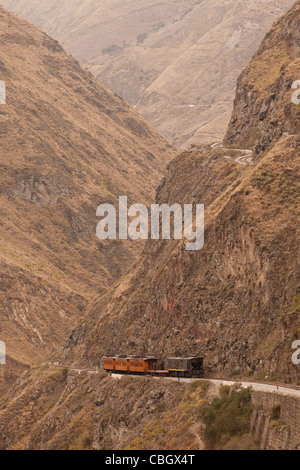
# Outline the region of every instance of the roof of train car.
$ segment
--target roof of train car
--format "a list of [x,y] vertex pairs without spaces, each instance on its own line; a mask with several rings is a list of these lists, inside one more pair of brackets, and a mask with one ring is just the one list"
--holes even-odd
[[104,358],[121,359],[130,359],[147,360],[158,360],[158,358],[154,356],[145,356],[147,357],[128,355],[130,356],[124,355],[106,355],[102,357]]
[[169,357],[168,360],[188,360],[199,359],[203,359],[203,358],[198,356],[195,356],[191,357]]
[[157,360],[159,359],[154,356],[148,356],[144,357],[138,356],[130,356],[127,358],[131,359],[146,360]]

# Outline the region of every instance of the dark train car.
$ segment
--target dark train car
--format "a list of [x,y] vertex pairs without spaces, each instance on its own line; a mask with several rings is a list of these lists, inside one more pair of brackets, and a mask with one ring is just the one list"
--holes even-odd
[[180,357],[174,357],[172,358],[168,358],[168,367],[169,375],[177,377],[204,377],[203,358],[197,357],[188,357],[184,358]]

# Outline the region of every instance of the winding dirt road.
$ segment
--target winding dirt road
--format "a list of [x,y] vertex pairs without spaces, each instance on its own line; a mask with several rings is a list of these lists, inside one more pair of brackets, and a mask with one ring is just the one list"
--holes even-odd
[[249,149],[242,149],[224,148],[223,144],[220,142],[211,145],[212,150],[213,149],[221,149],[229,153],[233,153],[238,154],[236,158],[233,157],[229,155],[224,155],[224,159],[232,160],[240,164],[245,165],[253,165],[253,151]]

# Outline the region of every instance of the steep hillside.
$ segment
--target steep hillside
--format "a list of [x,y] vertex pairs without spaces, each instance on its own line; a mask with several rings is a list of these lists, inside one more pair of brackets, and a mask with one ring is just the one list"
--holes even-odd
[[[53,356],[60,361],[61,368],[46,364],[25,373],[2,401],[0,412],[0,448],[97,448],[118,449],[122,448],[201,449],[201,408],[211,392],[182,386],[145,378],[113,380],[103,374],[79,373],[71,365],[98,366],[102,353],[155,354],[163,360],[173,354],[204,354],[207,376],[253,376],[252,380],[269,378],[300,384],[299,366],[292,365],[292,342],[300,336],[299,272],[300,128],[293,124],[299,122],[300,105],[292,103],[294,81],[300,78],[299,30],[300,22],[300,1],[278,22],[264,41],[262,47],[247,69],[249,81],[245,81],[245,73],[240,77],[232,120],[224,147],[216,148],[206,147],[190,149],[179,156],[169,165],[167,174],[157,192],[157,201],[167,203],[204,203],[206,207],[205,246],[200,252],[186,252],[184,241],[149,241],[138,266],[93,303],[72,333],[64,349]],[[270,69],[269,57],[276,57],[283,54],[286,60],[261,82],[257,73],[257,100],[253,106],[254,114],[246,117],[243,102],[249,94],[250,78],[257,70]],[[253,158],[246,151],[230,149],[226,145],[244,142],[239,134],[238,122],[248,135],[255,135]],[[274,116],[281,116],[282,109],[294,118],[285,122],[284,129],[273,134],[263,127],[263,119],[271,123]],[[261,132],[257,134],[257,110],[274,90],[274,83],[280,84],[281,93],[273,98],[272,104],[266,104],[264,113],[260,120]],[[259,151],[260,142],[266,142],[264,151]],[[178,444],[178,435],[185,439]]]
[[41,27],[57,39],[87,68],[113,90],[138,109],[141,114],[167,137],[178,145],[192,143],[209,142],[223,138],[232,108],[236,79],[257,48],[264,35],[278,17],[294,4],[293,0],[173,0],[124,0],[105,0],[97,3],[91,0],[61,1],[37,0],[2,0],[3,5]]
[[102,202],[116,202],[119,195],[125,194],[133,201],[149,203],[154,197],[154,190],[161,178],[166,164],[174,154],[172,147],[133,110],[121,99],[105,88],[88,72],[83,70],[73,58],[65,53],[60,45],[30,24],[0,7],[0,79],[6,83],[7,104],[0,105],[0,207],[1,223],[0,246],[1,283],[0,294],[0,339],[6,342],[8,358],[24,364],[31,363],[62,343],[71,327],[82,314],[88,301],[104,291],[123,274],[135,259],[137,248],[118,243],[106,244],[96,240],[96,208]]
[[[300,50],[299,7],[296,6],[281,20],[276,23],[265,39],[262,45],[242,74],[238,81],[234,110],[225,139],[225,145],[235,147],[254,148],[257,154],[270,148],[280,137],[299,133],[300,125],[299,106],[295,105],[297,96],[297,90],[300,86],[299,62]],[[300,100],[298,96],[298,105]]]
[[[38,371],[25,372],[12,390],[13,400],[4,399],[0,416],[0,449],[29,450],[156,450],[202,450],[207,449],[210,443],[203,434],[202,414],[210,405],[212,399],[221,396],[223,407],[229,392],[228,387],[218,387],[206,381],[187,383],[136,377],[111,378],[104,372],[93,374],[84,371],[79,374],[75,370],[61,369],[46,365]],[[215,422],[215,429],[229,434],[221,439],[215,439],[215,447],[237,450],[259,448],[254,438],[249,435],[250,421],[252,411],[251,396],[249,390],[240,391],[234,386],[229,410],[231,419],[225,422],[226,414],[219,406],[218,418]]]
[[299,136],[284,137],[252,168],[224,158],[227,154],[225,150],[185,154],[171,166],[169,175],[159,193],[158,202],[187,203],[193,200],[204,202],[206,207],[205,248],[199,252],[187,252],[182,244],[175,241],[170,243],[152,241],[148,245],[139,268],[131,280],[125,279],[107,295],[97,301],[79,327],[71,336],[64,354],[68,361],[97,364],[102,353],[154,354],[164,359],[170,355],[205,354],[208,372],[224,376],[234,372],[273,376],[283,380],[299,381],[299,369],[291,363],[291,345],[299,335]]
[[[237,152],[225,148],[201,150],[194,149],[179,156],[170,165],[168,174],[158,191],[157,201],[161,203],[204,203],[206,208],[205,246],[200,252],[187,252],[182,242],[149,242],[139,267],[131,279],[125,277],[108,295],[97,300],[80,326],[71,336],[65,354],[65,358],[97,364],[101,353],[153,353],[163,358],[175,354],[205,354],[208,371],[224,375],[239,371],[243,373],[262,374],[299,382],[299,369],[291,363],[291,344],[299,335],[299,178],[300,106],[292,103],[294,91],[290,86],[300,75],[299,42],[300,2],[278,22],[264,41],[260,50],[240,78],[232,121],[227,138],[232,145],[246,145],[247,135],[257,135],[257,142],[268,142],[263,152],[256,146],[257,153],[252,164],[244,165],[236,158]],[[251,116],[244,102],[250,95],[249,88],[256,97]],[[258,71],[270,69],[273,65],[274,74],[266,76],[264,82],[260,81]],[[267,59],[283,55],[285,61],[279,65]],[[279,120],[272,134],[272,123],[275,117]],[[254,81],[260,89],[260,94],[254,91]],[[264,108],[264,115],[259,117],[257,110]],[[284,113],[286,118],[281,127],[280,120]],[[257,120],[261,129],[257,133]],[[267,100],[272,95],[272,103]]]

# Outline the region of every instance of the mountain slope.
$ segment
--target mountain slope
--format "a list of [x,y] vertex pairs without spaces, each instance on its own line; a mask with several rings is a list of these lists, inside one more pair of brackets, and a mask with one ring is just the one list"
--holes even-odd
[[[231,375],[254,375],[253,380],[268,377],[299,384],[299,366],[293,365],[291,359],[291,344],[299,335],[299,287],[299,227],[300,127],[293,127],[299,120],[300,106],[292,103],[292,80],[300,77],[299,45],[300,1],[281,19],[268,35],[245,73],[240,76],[232,122],[227,135],[230,143],[244,142],[237,126],[241,126],[247,133],[255,135],[253,163],[241,164],[240,152],[227,148],[195,148],[179,156],[170,164],[167,175],[157,192],[157,202],[206,203],[206,228],[204,249],[198,252],[186,252],[183,242],[148,242],[137,269],[119,281],[110,292],[97,299],[71,335],[60,359],[61,369],[45,365],[25,373],[6,396],[0,410],[0,448],[52,449],[84,448],[88,447],[118,449],[131,443],[134,448],[152,440],[159,436],[159,449],[182,448],[175,438],[182,436],[191,438],[183,443],[186,449],[198,448],[190,424],[199,424],[199,408],[190,410],[192,406],[202,407],[204,397],[194,389],[194,397],[182,396],[182,386],[145,378],[114,380],[102,373],[95,375],[68,370],[68,365],[80,363],[86,367],[98,365],[102,353],[155,354],[164,359],[170,354],[205,354],[206,374]],[[265,109],[260,121],[261,134],[256,132],[257,114],[248,114],[245,122],[243,101],[248,95],[255,73],[257,77],[256,101],[251,101],[254,110],[259,109],[278,83],[282,84],[281,91]],[[263,127],[263,120],[269,121],[282,115],[282,109],[294,118],[272,136]],[[281,55],[284,50],[284,63],[262,84],[256,71],[270,68],[269,58]],[[177,420],[178,400],[180,409],[188,421]],[[265,151],[259,151],[260,142],[268,142]],[[177,426],[168,434],[171,424]],[[165,417],[164,410],[172,412]]]
[[238,82],[234,110],[225,139],[225,145],[230,146],[247,148],[254,147],[255,153],[258,154],[270,148],[274,142],[284,135],[295,134],[299,133],[300,126],[299,115],[299,107],[291,102],[295,99],[297,94],[296,90],[299,85],[299,72],[300,34],[297,30],[299,23],[298,9],[294,8],[285,16],[284,20],[280,20],[266,37],[262,45],[253,58],[249,66],[245,68]]
[[[299,333],[299,184],[300,106],[292,103],[292,84],[300,75],[299,29],[300,21],[300,2],[275,25],[264,41],[260,49],[239,79],[232,122],[228,129],[227,140],[234,147],[248,144],[248,134],[256,136],[253,164],[243,165],[236,158],[239,152],[225,148],[201,150],[195,149],[180,155],[169,165],[169,172],[157,194],[157,201],[161,203],[204,203],[206,208],[205,248],[198,252],[187,252],[182,242],[149,242],[136,273],[121,280],[111,293],[95,302],[88,315],[70,338],[64,357],[75,362],[79,359],[95,365],[102,353],[154,354],[163,359],[169,355],[205,354],[208,369],[213,373],[229,374],[237,369],[242,373],[265,374],[287,380],[299,381],[299,371],[291,362],[291,346]],[[266,76],[260,71],[275,70],[272,74]],[[273,60],[280,55],[280,65]],[[259,108],[265,110],[263,115],[258,113]]]
[[1,224],[0,247],[1,278],[0,337],[7,345],[9,358],[24,363],[31,363],[60,344],[83,311],[88,301],[106,289],[133,263],[137,251],[124,243],[105,244],[96,239],[96,208],[102,202],[117,202],[119,195],[127,194],[130,201],[149,203],[154,196],[154,190],[162,175],[166,164],[174,154],[172,147],[131,108],[97,81],[89,72],[83,70],[73,58],[65,53],[59,44],[30,24],[0,7],[0,79],[6,83],[7,104],[0,106],[0,204]]
[[105,0],[99,3],[89,0],[70,2],[66,0],[51,2],[47,0],[3,0],[4,6],[25,17],[61,41],[68,51],[112,89],[137,108],[141,114],[167,137],[178,145],[198,142],[209,142],[222,139],[230,116],[237,77],[248,62],[273,22],[293,4],[293,0],[225,0],[147,0]]

